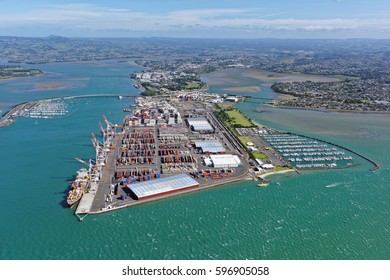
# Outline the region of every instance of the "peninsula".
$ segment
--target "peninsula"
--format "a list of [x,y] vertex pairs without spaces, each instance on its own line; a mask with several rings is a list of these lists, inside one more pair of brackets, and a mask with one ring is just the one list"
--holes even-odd
[[[390,107],[389,93],[390,61],[388,55],[390,51],[388,40],[288,40],[265,39],[247,40],[237,40],[227,39],[221,40],[197,39],[149,38],[115,39],[70,38],[54,36],[43,38],[0,37],[0,43],[4,45],[3,56],[10,64],[23,63],[34,64],[60,62],[77,62],[88,63],[92,61],[112,59],[119,60],[118,63],[132,61],[145,69],[132,75],[136,86],[146,96],[165,95],[177,90],[203,89],[208,86],[199,78],[204,74],[227,68],[239,68],[246,72],[248,77],[262,80],[264,82],[276,83],[273,87],[274,91],[290,94],[297,98],[291,100],[276,102],[276,106],[360,112],[388,112]],[[254,87],[230,87],[231,92],[257,92],[261,89]],[[13,75],[32,75],[35,70],[29,74],[14,73]]]
[[219,96],[216,98],[225,99],[223,103],[217,104],[212,102],[217,96],[202,91],[179,91],[172,95],[153,97],[136,97],[134,111],[124,119],[123,125],[113,124],[104,116],[106,127],[101,126],[102,138],[91,134],[97,157],[88,161],[76,159],[88,167],[79,170],[68,194],[68,204],[72,206],[78,203],[75,213],[81,221],[88,214],[99,214],[140,204],[243,180],[253,180],[264,181],[258,185],[262,187],[268,186],[266,176],[276,173],[293,172],[299,173],[306,169],[324,169],[347,168],[359,164],[351,150],[328,142],[299,135],[283,132],[255,123],[236,108],[228,97]]
[[19,66],[9,65],[2,65],[4,66],[0,66],[0,79],[6,79],[15,78],[28,77],[41,75],[43,73],[41,70],[37,69],[27,69]]

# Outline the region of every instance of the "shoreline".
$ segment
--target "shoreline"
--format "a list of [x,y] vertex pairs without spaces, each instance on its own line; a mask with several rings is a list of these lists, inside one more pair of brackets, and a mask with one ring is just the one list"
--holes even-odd
[[[212,72],[211,78],[215,75],[216,81],[205,81],[205,84],[218,85],[223,85],[225,79],[230,80],[228,74],[223,75],[223,71],[238,71],[243,77],[250,77],[263,82],[262,86],[266,85],[271,87],[273,83],[278,82],[306,81],[308,80],[320,82],[341,81],[346,79],[357,78],[355,77],[350,77],[346,76],[344,77],[308,74],[298,73],[300,74],[288,73],[282,73],[272,72],[254,69],[228,68],[223,68]],[[309,110],[326,113],[327,112],[349,113],[358,114],[382,114],[386,115],[390,113],[389,111],[366,111],[344,110],[321,108],[308,108],[289,106],[279,106],[266,103],[262,104],[276,108],[286,109]],[[276,102],[282,100],[290,100],[298,98],[290,94],[280,93],[273,90],[278,95],[271,102]],[[246,88],[246,86],[241,86],[239,87]],[[222,79],[222,82],[217,80]]]
[[281,174],[287,173],[294,172],[298,173],[297,170],[293,169],[288,169],[290,170],[285,170],[275,171],[267,173],[264,174],[259,176],[261,178],[265,178],[272,175]]
[[278,106],[271,104],[267,103],[263,103],[263,105],[275,108],[283,109],[300,110],[313,111],[327,113],[335,112],[338,113],[342,113],[361,114],[381,114],[385,115],[390,114],[390,112],[388,111],[364,111],[344,110],[330,109],[322,108],[324,109],[318,108],[301,107],[287,106]]
[[238,93],[242,92],[249,93],[256,93],[261,91],[262,90],[260,86],[241,86],[239,87],[229,87],[223,88],[224,90]]
[[[263,85],[272,84],[278,82],[300,82],[304,81],[325,82],[333,82],[342,81],[351,77],[338,77],[326,75],[321,75],[298,73],[282,73],[265,71],[265,70],[245,68],[221,68],[209,73],[205,73],[201,75],[202,81],[210,85],[223,85],[230,84],[233,88],[235,84],[230,82],[237,80],[237,74],[245,78],[245,77],[254,79],[261,82]],[[240,87],[245,86],[240,83],[236,83],[237,86]]]
[[[242,72],[244,76],[253,78],[261,81],[266,83],[273,82],[285,82],[304,81],[323,82],[340,81],[344,80],[340,77],[337,77],[326,75],[307,74],[301,73],[285,73],[271,72],[263,70],[253,69],[245,69]],[[349,77],[345,77],[345,79],[347,78]]]
[[30,78],[37,77],[41,76],[45,74],[45,72],[42,72],[42,73],[35,75],[21,76],[11,77],[13,76],[7,77],[0,77],[0,81],[17,80],[15,79]]
[[[142,200],[138,200],[134,202],[124,204],[110,208],[101,209],[94,211],[89,212],[87,215],[96,215],[114,211],[123,209],[139,205],[151,203],[158,201],[190,194],[201,191],[206,190],[213,188],[230,186],[231,184],[244,181],[244,178],[248,176],[247,172],[246,174],[241,175],[243,176],[238,178],[233,178],[227,181],[219,181],[209,185],[204,186],[200,186],[197,188],[190,189],[176,192]],[[84,213],[75,213],[76,217],[77,216]]]

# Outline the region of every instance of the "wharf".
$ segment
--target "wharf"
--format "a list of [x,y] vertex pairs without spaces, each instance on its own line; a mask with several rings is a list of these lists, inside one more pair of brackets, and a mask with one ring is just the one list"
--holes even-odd
[[75,212],[75,213],[82,221],[82,217],[79,215],[87,215],[98,210],[100,205],[106,206],[104,201],[105,197],[104,185],[105,186],[111,187],[111,174],[114,172],[116,156],[116,150],[119,149],[118,145],[120,142],[120,137],[114,137],[113,142],[116,148],[116,149],[108,153],[107,161],[106,165],[102,168],[101,175],[101,180],[98,182],[90,182],[90,188],[89,192],[84,194],[81,199]]
[[[98,181],[91,181],[89,191],[83,195],[75,212],[80,221],[87,215],[103,213],[151,202],[248,179],[256,173],[256,164],[263,166],[272,164],[279,166],[289,165],[284,156],[304,157],[301,161],[329,158],[335,161],[336,156],[341,157],[344,153],[326,145],[332,145],[356,153],[350,150],[332,143],[292,133],[282,133],[266,127],[238,130],[239,134],[251,135],[250,140],[268,156],[267,162],[262,163],[250,158],[247,150],[231,131],[216,117],[207,103],[195,101],[185,102],[179,97],[171,97],[147,98],[136,99],[137,104],[133,116],[129,116],[125,119],[123,127],[109,123],[105,117],[106,130],[100,125],[104,141],[101,147],[93,135],[93,141],[96,151],[96,164],[99,176]],[[194,178],[190,186],[180,186],[180,182],[173,187],[159,182],[135,186],[145,181],[154,181],[183,173]],[[205,143],[219,143],[222,150],[212,152],[197,143],[203,143],[209,149]],[[271,174],[294,171],[300,173],[296,167],[292,169],[262,174],[261,180],[268,181],[265,177]],[[325,163],[334,169],[334,163]],[[120,134],[115,131],[118,127],[122,129]],[[232,163],[231,158],[239,159]],[[136,192],[137,188],[144,190]],[[270,145],[276,148],[271,150]]]
[[[148,203],[174,197],[183,195],[220,186],[236,182],[241,181],[247,178],[247,170],[240,176],[222,180],[218,181],[214,181],[211,183],[200,185],[199,187],[168,194],[158,196],[142,200],[134,200],[128,197],[126,200],[122,200],[118,199],[112,203],[107,205],[102,208],[95,207],[91,207],[89,212],[79,213],[78,214],[76,210],[76,215],[82,220],[83,217],[78,216],[81,214],[91,215],[104,213],[126,208],[146,203]],[[102,200],[98,198],[94,203],[100,200]],[[104,195],[102,197],[104,200]]]
[[[80,221],[89,214],[98,214],[129,207],[198,191],[247,179],[249,170],[248,155],[237,140],[213,115],[204,109],[200,109],[201,103],[188,103],[184,105],[185,109],[178,107],[174,107],[163,101],[157,103],[161,111],[172,110],[167,113],[160,113],[169,116],[174,115],[173,110],[179,116],[198,108],[199,112],[204,112],[199,115],[209,122],[215,130],[202,133],[195,131],[190,125],[180,121],[169,125],[168,117],[164,117],[166,124],[155,123],[150,126],[143,122],[134,126],[134,120],[126,119],[121,133],[107,133],[110,127],[118,127],[107,122],[107,130],[101,127],[105,142],[109,143],[100,150],[105,159],[105,164],[99,167],[100,180],[90,182],[90,190],[83,195],[75,212]],[[157,181],[161,178],[171,177],[183,173],[190,174],[199,185],[189,189],[181,189],[175,192],[162,192],[155,196],[140,199],[132,195],[128,186],[134,185],[145,180]],[[234,167],[227,165],[223,167],[207,166],[204,160],[208,155],[197,149],[194,143],[207,140],[219,141],[226,151],[228,157],[234,155],[239,155],[241,163]],[[141,110],[157,111],[152,105],[149,110],[140,105]],[[96,153],[99,158],[99,146]],[[113,147],[107,150],[108,146]],[[146,100],[144,104],[149,104]]]

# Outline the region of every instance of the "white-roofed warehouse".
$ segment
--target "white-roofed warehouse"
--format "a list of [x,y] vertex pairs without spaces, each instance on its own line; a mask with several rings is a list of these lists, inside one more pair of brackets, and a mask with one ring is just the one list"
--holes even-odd
[[200,118],[188,118],[187,120],[188,124],[192,130],[197,131],[212,131],[214,130],[206,118],[198,117]]
[[241,163],[241,161],[237,155],[225,154],[227,155],[210,155],[210,157],[209,157],[212,162],[214,168],[227,168],[238,167]]
[[202,153],[211,153],[215,154],[219,153],[223,153],[225,152],[225,148],[222,145],[218,140],[213,140],[215,141],[195,141],[195,144],[196,148],[201,149]]
[[140,200],[156,196],[175,192],[187,189],[198,187],[199,183],[187,174],[179,174],[181,175],[172,176],[164,178],[143,182],[134,184],[127,187],[130,192],[135,195],[136,199]]

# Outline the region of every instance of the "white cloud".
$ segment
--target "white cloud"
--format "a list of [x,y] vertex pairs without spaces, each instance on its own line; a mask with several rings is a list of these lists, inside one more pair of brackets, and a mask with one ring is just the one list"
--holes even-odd
[[285,13],[277,13],[269,14],[257,9],[207,9],[181,10],[163,14],[151,14],[138,12],[126,9],[120,9],[91,4],[81,4],[55,5],[47,5],[23,14],[0,14],[0,26],[7,27],[30,25],[50,25],[54,28],[58,26],[74,30],[83,29],[78,31],[120,30],[141,32],[146,31],[160,32],[198,30],[203,32],[227,29],[243,30],[243,32],[280,30],[291,31],[304,31],[311,32],[315,31],[356,30],[370,31],[374,30],[378,31],[383,30],[383,26],[390,26],[390,18],[358,19],[312,19],[274,18],[277,16],[281,16]]

